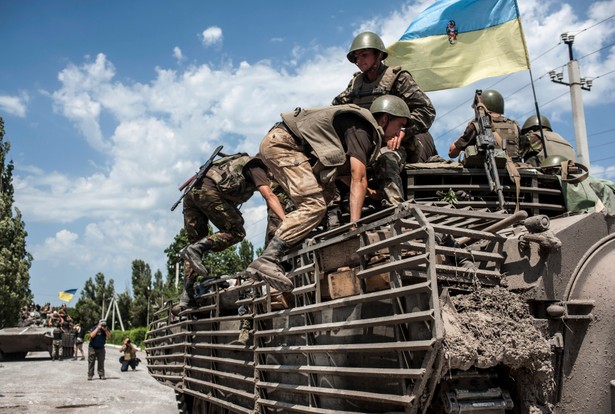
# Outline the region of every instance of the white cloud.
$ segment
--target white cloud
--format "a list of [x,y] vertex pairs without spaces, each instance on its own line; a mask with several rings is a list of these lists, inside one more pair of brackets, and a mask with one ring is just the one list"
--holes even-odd
[[[356,68],[345,59],[349,42],[333,48],[295,47],[284,63],[266,61],[191,65],[181,69],[157,68],[155,78],[143,83],[126,80],[103,53],[79,65],[69,65],[59,73],[60,88],[50,94],[57,112],[73,122],[88,144],[108,157],[104,169],[83,177],[74,177],[62,172],[21,169],[24,176],[16,177],[18,205],[27,221],[71,224],[79,228],[59,232],[38,245],[29,246],[37,261],[69,262],[89,277],[102,270],[116,280],[129,272],[131,260],[139,258],[164,271],[165,259],[163,251],[171,242],[182,224],[181,207],[173,213],[168,210],[180,194],[177,189],[198,167],[217,145],[223,144],[226,153],[244,151],[254,155],[263,136],[283,112],[302,106],[328,105],[336,94],[345,88]],[[520,3],[530,54],[534,58],[558,43],[561,21],[574,28],[586,28],[599,20],[609,2],[593,5],[589,12],[593,19],[581,21],[571,8],[553,2],[529,0]],[[431,131],[442,149],[459,134],[472,114],[469,101],[477,87],[485,89],[496,83],[492,78],[465,88],[429,93],[439,114]],[[567,61],[567,50],[563,44],[532,64],[540,101],[547,116],[570,122],[570,109],[568,100],[552,100],[565,91],[541,76],[554,66]],[[424,0],[417,4],[363,24],[356,31],[371,30],[381,34],[387,45],[397,40],[407,25],[430,1]],[[507,114],[521,118],[534,107],[530,88],[519,89],[530,81],[527,72],[522,72],[504,79],[495,86],[507,95]],[[243,206],[249,240],[257,247],[262,244],[265,221],[262,200],[257,195]],[[600,29],[578,36],[578,52],[581,57],[612,42],[613,22],[604,22]],[[581,61],[583,72],[597,75],[615,66],[613,50],[606,51]],[[615,100],[613,78],[600,78],[601,92],[584,96],[587,106]],[[211,27],[202,32],[202,40],[207,47],[223,41],[221,28]],[[105,135],[100,124],[103,116],[111,127]],[[181,50],[175,47],[174,58],[184,57]]]
[[29,99],[26,93],[21,96],[16,96],[0,95],[0,110],[8,114],[23,118],[26,116],[26,105]]
[[220,44],[223,40],[223,36],[222,29],[216,26],[211,26],[206,29],[201,33],[201,37],[202,41],[205,46],[211,46]]
[[176,60],[179,63],[185,60],[185,56],[184,56],[182,51],[181,48],[180,48],[176,46],[173,50],[173,56]]

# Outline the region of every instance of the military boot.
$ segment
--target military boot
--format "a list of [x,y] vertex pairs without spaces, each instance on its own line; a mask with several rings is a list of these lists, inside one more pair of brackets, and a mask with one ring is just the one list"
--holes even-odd
[[176,315],[188,308],[192,308],[197,306],[195,299],[194,286],[196,276],[192,275],[191,277],[186,278],[183,291],[180,297],[179,303],[172,308],[171,312]]
[[202,257],[204,253],[210,250],[213,246],[213,242],[208,238],[206,237],[202,239],[183,248],[179,253],[181,258],[188,261],[193,269],[199,274],[204,276],[208,276],[208,273],[204,266],[202,262]]
[[246,270],[252,279],[259,281],[263,280],[272,287],[282,292],[290,292],[294,288],[292,281],[285,275],[285,271],[280,264],[281,257],[286,253],[289,248],[288,244],[278,237],[274,237],[267,246],[262,255],[251,263]]

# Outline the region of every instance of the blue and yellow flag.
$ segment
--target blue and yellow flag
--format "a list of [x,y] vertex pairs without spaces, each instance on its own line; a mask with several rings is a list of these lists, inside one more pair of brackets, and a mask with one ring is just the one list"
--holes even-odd
[[423,91],[431,91],[461,87],[484,78],[503,75],[529,68],[529,59],[523,34],[516,0],[441,0],[426,9],[412,22],[398,42],[388,48],[389,55],[385,63],[391,66],[402,66],[411,73]]
[[58,298],[63,301],[68,302],[73,298],[77,290],[78,289],[69,289],[71,290],[66,290],[58,293]]

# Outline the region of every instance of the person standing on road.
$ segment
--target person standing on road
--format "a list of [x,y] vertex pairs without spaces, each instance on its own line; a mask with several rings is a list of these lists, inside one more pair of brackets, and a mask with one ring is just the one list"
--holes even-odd
[[100,320],[96,327],[93,328],[90,333],[90,339],[88,353],[88,380],[92,380],[94,375],[94,370],[96,359],[98,362],[98,370],[99,378],[103,380],[106,379],[104,370],[105,352],[105,347],[106,341],[111,335],[106,326],[106,320]]
[[81,354],[81,360],[85,360],[85,357],[83,349],[83,345],[85,333],[85,329],[82,327],[80,323],[74,325],[73,329],[75,332],[75,340],[73,360],[78,360],[78,352],[82,353]]
[[[48,325],[53,326],[52,336],[53,334],[52,345],[52,361],[60,360],[60,349],[62,346],[62,336],[64,332],[63,326],[59,319],[55,319],[51,318]],[[57,315],[57,311],[53,313]]]

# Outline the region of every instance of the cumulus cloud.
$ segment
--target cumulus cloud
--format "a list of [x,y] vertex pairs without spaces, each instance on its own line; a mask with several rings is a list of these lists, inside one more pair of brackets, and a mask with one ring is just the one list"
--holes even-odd
[[176,60],[178,63],[182,62],[185,58],[181,49],[182,48],[180,48],[176,46],[173,50],[173,56]]
[[207,46],[219,45],[223,41],[223,36],[222,29],[216,26],[211,26],[204,30],[201,34],[201,39],[204,45]]
[[[19,207],[29,221],[72,224],[71,231],[63,231],[32,247],[36,260],[66,259],[90,276],[104,269],[118,273],[107,275],[117,279],[137,257],[144,260],[155,268],[165,269],[164,251],[182,225],[181,211],[170,213],[169,208],[180,195],[177,189],[198,167],[217,145],[223,144],[225,153],[241,151],[256,154],[262,136],[279,118],[280,113],[297,107],[328,105],[336,94],[343,90],[356,68],[345,59],[348,43],[326,48],[296,46],[283,62],[258,61],[224,62],[218,65],[196,64],[180,69],[156,68],[154,78],[143,83],[126,80],[103,53],[80,64],[70,64],[58,74],[60,87],[50,95],[57,113],[71,121],[89,145],[106,156],[104,169],[83,177],[74,177],[62,172],[31,170],[19,178]],[[567,51],[563,45],[557,46],[561,21],[579,30],[598,22],[605,4],[591,6],[588,19],[582,20],[569,6],[528,0],[520,4],[530,55],[534,58],[551,49],[547,55],[532,63],[545,115],[570,120],[569,101],[555,98],[563,93],[560,85],[552,84],[544,75],[555,65],[567,62]],[[534,106],[527,71],[501,79],[488,79],[461,89],[429,93],[439,114],[431,130],[441,150],[457,137],[473,113],[470,104],[475,89],[496,86],[506,97],[507,114],[522,120]],[[425,0],[397,11],[392,16],[381,16],[358,27],[356,31],[371,30],[381,34],[387,45],[397,40],[406,26],[430,1]],[[257,195],[243,206],[248,238],[257,248],[263,243],[265,218],[262,200]],[[614,23],[606,21],[591,42],[578,35],[579,57],[608,44]],[[615,65],[613,51],[609,50],[582,60],[583,72],[600,74]],[[615,99],[613,79],[607,77],[601,80],[601,94],[585,95],[588,106]],[[210,26],[200,35],[205,46],[222,43],[222,29]],[[174,58],[184,58],[180,48],[175,47]],[[8,105],[0,98],[0,108]],[[103,117],[108,125],[101,127]]]
[[7,114],[23,118],[26,116],[26,105],[28,101],[28,96],[25,94],[21,96],[16,96],[0,95],[0,111],[7,113]]

